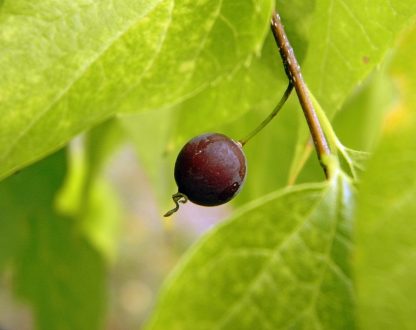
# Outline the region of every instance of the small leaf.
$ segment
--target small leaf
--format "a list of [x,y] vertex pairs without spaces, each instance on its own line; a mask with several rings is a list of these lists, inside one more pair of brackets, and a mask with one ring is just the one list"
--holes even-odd
[[354,180],[358,180],[366,168],[366,163],[370,157],[371,154],[367,152],[361,151],[356,150],[348,148],[340,144],[339,149],[341,154],[348,166],[348,169],[345,170],[351,170],[351,174]]
[[232,219],[208,234],[188,255],[168,282],[162,295],[149,329],[281,329],[286,328],[309,329],[313,328],[330,329],[354,329],[353,306],[353,289],[349,265],[351,224],[352,191],[347,179],[342,175],[336,177],[329,183],[301,186],[281,191],[259,200],[240,212]]

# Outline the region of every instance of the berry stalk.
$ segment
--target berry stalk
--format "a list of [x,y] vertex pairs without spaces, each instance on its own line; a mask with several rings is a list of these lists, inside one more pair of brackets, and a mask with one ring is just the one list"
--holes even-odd
[[317,154],[326,176],[328,177],[328,170],[323,159],[324,156],[332,154],[315,110],[307,87],[302,76],[301,70],[291,45],[288,39],[279,15],[276,11],[272,13],[271,28],[278,47],[284,65],[285,71],[290,83],[293,84],[310,130],[312,138]]
[[251,132],[243,139],[239,141],[243,147],[251,138],[252,138],[262,130],[277,114],[283,106],[289,97],[292,91],[294,86],[290,81],[281,99],[277,105],[267,118],[263,120],[263,122]]

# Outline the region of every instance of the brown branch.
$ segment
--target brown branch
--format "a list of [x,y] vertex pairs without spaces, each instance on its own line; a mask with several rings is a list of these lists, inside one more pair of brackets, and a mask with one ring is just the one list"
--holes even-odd
[[312,103],[306,84],[303,79],[299,64],[285,32],[279,15],[277,12],[273,12],[271,22],[271,28],[275,38],[284,66],[286,74],[290,82],[294,86],[308,125],[310,130],[317,154],[326,176],[328,176],[326,165],[322,162],[322,157],[331,153],[325,136]]

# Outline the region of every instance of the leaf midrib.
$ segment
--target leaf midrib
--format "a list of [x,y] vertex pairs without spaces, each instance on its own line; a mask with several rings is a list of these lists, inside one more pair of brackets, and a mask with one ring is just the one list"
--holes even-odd
[[[227,313],[221,317],[219,322],[214,329],[219,330],[226,324],[230,316],[234,314],[243,308],[243,304],[258,284],[260,279],[266,274],[268,269],[274,260],[280,253],[285,246],[296,236],[297,236],[302,229],[309,221],[312,214],[316,211],[323,200],[326,196],[327,191],[323,191],[322,195],[314,205],[308,213],[304,221],[294,228],[293,232],[282,241],[274,248],[273,247],[274,252],[270,256],[268,261],[266,261],[264,265],[248,286],[248,288],[242,296],[232,305]],[[322,274],[326,272],[326,267],[322,270]],[[336,220],[334,226],[336,229]],[[319,291],[320,284],[317,290]],[[329,190],[329,187],[325,189]]]

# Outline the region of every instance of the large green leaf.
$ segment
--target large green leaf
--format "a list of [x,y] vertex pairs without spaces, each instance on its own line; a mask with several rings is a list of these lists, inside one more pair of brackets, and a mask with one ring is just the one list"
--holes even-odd
[[264,197],[241,211],[232,219],[216,229],[201,240],[179,267],[168,282],[149,328],[154,329],[278,329],[286,328],[309,329],[354,329],[353,306],[353,289],[349,264],[351,224],[352,191],[347,179],[341,174],[327,183],[295,187]]
[[233,73],[261,49],[272,5],[272,0],[240,2],[225,0],[196,2],[189,0],[136,1],[130,0],[108,1],[70,1],[42,0],[35,3],[28,0],[6,1],[0,11],[0,94],[2,120],[0,124],[0,178],[41,157],[67,142],[72,136],[117,112],[134,112],[170,106],[180,103],[212,85],[232,77]]
[[312,91],[330,117],[338,110],[348,94],[352,92],[353,88],[365,78],[382,59],[388,49],[392,46],[400,31],[407,25],[416,14],[416,2],[412,0],[372,0],[366,1],[356,0],[352,1],[338,0],[324,0],[316,2],[315,13],[311,27],[308,54],[303,67],[304,75]]
[[[242,120],[247,122],[247,118],[234,122],[248,111],[253,112],[249,116],[253,118],[263,116],[272,110],[279,100],[284,89],[287,85],[287,78],[284,72],[281,59],[273,37],[269,32],[259,56],[255,56],[235,70],[235,72],[226,79],[214,84],[180,104],[174,110],[174,116],[169,117],[176,120],[169,144],[178,147],[187,140],[196,135],[206,131],[217,131],[225,123],[229,123],[235,129],[224,128],[230,130],[234,139],[240,139],[255,127],[256,121],[252,121],[249,125],[241,125]],[[305,30],[313,13],[313,5],[302,0],[295,0],[281,5],[282,15],[286,16],[289,23],[287,30],[292,42],[299,50],[298,56],[301,61],[308,46]]]
[[[131,136],[138,153],[139,160],[152,179],[155,189],[163,204],[171,201],[170,197],[175,188],[173,186],[173,165],[178,151],[188,139],[207,131],[222,132],[237,140],[244,137],[269,114],[279,100],[287,82],[273,37],[270,33],[259,56],[253,57],[250,62],[240,66],[233,75],[224,80],[210,86],[173,108],[137,114],[125,114],[117,117]],[[248,176],[242,198],[237,199],[239,203],[261,196],[286,184],[287,164],[290,160],[297,127],[296,117],[293,112],[301,109],[297,105],[285,110],[284,119],[279,118],[249,145],[246,149],[251,173],[258,173],[254,176]],[[294,44],[298,45],[301,50],[300,57],[302,58],[306,48],[305,31],[306,18],[311,16],[313,12],[310,4],[306,6],[304,0],[299,0],[283,5],[282,10],[293,24],[288,26],[288,31]],[[304,19],[301,24],[294,24],[303,14]],[[152,143],[148,143],[148,138],[152,136]],[[277,165],[279,170],[275,170]]]
[[[270,34],[260,56],[253,57],[249,65],[241,65],[232,76],[209,87],[171,109],[161,109],[151,112],[119,115],[118,118],[133,140],[140,161],[155,184],[156,193],[164,203],[169,199],[174,190],[172,186],[173,180],[173,166],[177,153],[186,141],[197,135],[210,131],[217,132],[222,132],[237,140],[242,138],[273,109],[286,85],[286,81],[274,40]],[[287,149],[287,145],[292,141],[289,137],[285,142],[283,148]],[[248,113],[253,120],[249,121],[242,114]],[[266,154],[267,146],[262,143],[262,149]],[[277,135],[282,136],[284,132],[280,130]],[[266,141],[271,139],[270,135],[266,136]],[[148,143],[150,136],[153,143]],[[274,151],[268,155],[275,155]],[[289,123],[294,121],[288,118]],[[284,170],[279,173],[284,175]]]
[[[384,60],[385,56],[405,27],[409,25],[416,15],[416,3],[412,0],[401,0],[365,1],[324,0],[316,2],[312,22],[309,27],[310,31],[308,35],[309,48],[305,61],[302,65],[304,77],[310,89],[323,108],[330,120],[341,107],[343,103],[366,78]],[[301,167],[307,155],[305,151],[310,136],[308,130],[304,127],[299,133],[297,150],[292,167],[292,175]],[[362,117],[370,116],[374,108],[359,110],[366,113]],[[316,167],[309,171],[316,179]],[[374,113],[374,126],[380,114]],[[382,111],[386,108],[382,106],[378,109]],[[295,53],[298,47],[294,45]]]
[[416,307],[414,303],[416,292],[416,265],[415,261],[416,251],[415,235],[416,231],[416,125],[415,98],[416,82],[415,76],[416,64],[414,56],[416,49],[416,28],[412,28],[402,42],[402,45],[393,63],[392,72],[400,92],[401,101],[387,116],[384,127],[383,137],[370,162],[366,173],[363,177],[360,192],[357,225],[357,245],[356,272],[359,302],[360,320],[364,329],[416,329]]
[[[99,329],[102,324],[105,301],[105,267],[101,257],[82,236],[74,222],[57,214],[53,207],[55,196],[62,183],[65,174],[66,162],[65,152],[61,151],[6,180],[0,184],[0,194],[1,230],[3,234],[10,234],[3,231],[4,225],[18,223],[20,232],[17,236],[18,242],[14,244],[13,255],[9,255],[8,262],[14,275],[14,281],[17,293],[31,303],[37,328],[42,330],[71,329],[88,330]],[[10,247],[7,242],[15,243],[9,236],[2,247],[8,251]]]

